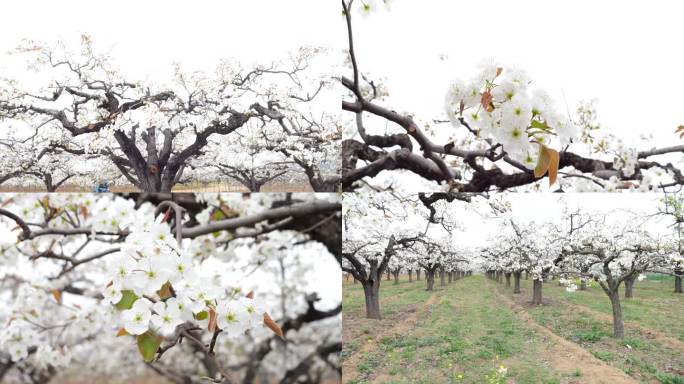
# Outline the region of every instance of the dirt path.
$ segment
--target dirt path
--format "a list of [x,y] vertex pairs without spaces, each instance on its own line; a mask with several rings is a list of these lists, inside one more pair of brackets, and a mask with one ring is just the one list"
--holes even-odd
[[356,379],[358,375],[357,367],[362,358],[375,351],[379,343],[382,338],[394,335],[405,335],[414,328],[421,317],[418,315],[428,312],[431,306],[437,303],[438,299],[437,293],[433,292],[430,297],[419,309],[407,313],[402,318],[400,322],[392,324],[388,324],[389,326],[376,329],[378,331],[357,350],[350,356],[343,361],[342,368],[343,375],[342,382],[345,383]]
[[489,282],[490,287],[501,300],[506,303],[519,318],[531,327],[550,340],[547,356],[549,363],[553,369],[559,372],[572,374],[578,367],[581,371],[582,377],[566,383],[579,384],[639,384],[636,380],[630,377],[622,371],[596,358],[589,352],[576,344],[557,335],[549,329],[539,324],[521,307],[499,291]]
[[[637,323],[629,321],[625,321],[625,325],[626,327],[635,329],[641,332],[648,338],[656,341],[669,348],[679,351],[684,355],[684,342],[660,332],[660,331],[645,327]],[[609,321],[612,325],[612,316],[595,310],[580,304],[570,303],[572,302],[563,301],[564,305],[578,311],[586,313],[602,321]]]

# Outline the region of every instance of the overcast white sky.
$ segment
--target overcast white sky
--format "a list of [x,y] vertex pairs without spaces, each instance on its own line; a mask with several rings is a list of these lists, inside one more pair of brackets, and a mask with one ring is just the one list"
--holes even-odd
[[246,61],[266,61],[281,58],[288,52],[304,45],[329,46],[336,41],[330,22],[339,20],[339,12],[330,1],[310,0],[242,0],[220,1],[196,0],[141,1],[125,0],[98,3],[82,0],[63,2],[48,0],[26,0],[4,3],[0,27],[0,54],[16,46],[24,38],[52,42],[60,38],[77,46],[80,42],[80,35],[85,32],[91,35],[96,48],[112,49],[118,63],[126,72],[137,76],[154,75],[162,71],[167,79],[171,71],[171,63],[177,61],[191,69],[212,70],[221,58],[232,57]]
[[[390,12],[379,12],[367,18],[355,17],[355,41],[360,69],[374,76],[388,78],[393,108],[429,117],[442,113],[444,95],[449,82],[456,77],[468,79],[474,75],[477,63],[486,58],[493,58],[507,64],[516,64],[529,71],[534,86],[546,89],[565,111],[565,102],[573,112],[580,100],[599,99],[598,110],[600,122],[622,137],[638,138],[641,133],[654,133],[659,143],[670,144],[678,139],[672,134],[677,126],[684,123],[684,75],[684,52],[681,48],[681,18],[684,13],[684,3],[676,1],[642,1],[630,0],[617,2],[588,0],[562,1],[525,0],[453,1],[427,0],[416,1],[395,0]],[[441,60],[439,55],[447,55],[449,60]]]

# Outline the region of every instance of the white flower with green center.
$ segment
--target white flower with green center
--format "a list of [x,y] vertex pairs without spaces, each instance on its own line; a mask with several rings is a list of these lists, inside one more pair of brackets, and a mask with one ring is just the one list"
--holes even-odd
[[519,126],[511,126],[505,128],[501,134],[499,141],[503,146],[503,150],[507,152],[510,155],[515,156],[516,159],[520,159],[522,154],[526,154],[529,146],[529,140],[527,134],[523,128]]
[[10,355],[10,357],[13,362],[17,362],[21,360],[26,358],[28,355],[28,351],[27,346],[19,343],[12,343],[8,347]]
[[138,299],[133,305],[131,309],[122,312],[122,316],[124,321],[124,328],[129,334],[138,335],[145,333],[149,328],[149,324],[151,317],[150,306],[146,299]]
[[217,318],[219,327],[223,330],[226,335],[230,337],[238,337],[245,333],[246,330],[250,328],[250,321],[248,313],[243,305],[238,301],[233,300],[221,302],[217,308]]
[[181,313],[177,304],[173,303],[170,304],[160,301],[155,303],[152,307],[155,313],[151,317],[151,321],[161,334],[165,335],[169,335],[173,333],[178,325],[182,323]]
[[188,254],[184,254],[180,257],[173,257],[173,269],[172,273],[171,282],[175,284],[177,282],[182,281],[180,280],[192,281],[196,280],[196,275],[197,273],[192,260],[192,256]]
[[106,302],[113,304],[117,303],[121,300],[122,296],[121,287],[118,283],[113,283],[106,287],[103,295]]
[[153,294],[162,287],[163,284],[167,282],[171,274],[169,268],[169,266],[164,259],[156,257],[147,257],[140,260],[137,264],[136,270],[132,277],[133,284],[134,284],[136,293]]
[[127,287],[130,282],[133,272],[136,267],[136,262],[132,258],[125,254],[122,254],[114,259],[110,267],[110,271],[112,278],[113,283],[125,287]]
[[263,323],[263,315],[266,311],[262,305],[263,304],[259,301],[245,297],[242,297],[236,300],[243,306],[248,316],[248,320],[251,327],[255,327]]

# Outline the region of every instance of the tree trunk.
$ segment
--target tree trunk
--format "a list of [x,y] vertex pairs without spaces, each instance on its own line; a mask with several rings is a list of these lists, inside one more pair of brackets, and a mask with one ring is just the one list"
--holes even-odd
[[435,271],[426,270],[427,291],[433,291],[434,285]]
[[440,277],[440,286],[445,286],[445,271],[442,269],[441,268],[439,273]]
[[514,275],[514,286],[513,293],[516,294],[521,294],[520,283],[522,273],[520,272],[515,272]]
[[636,278],[634,277],[629,277],[625,279],[625,298],[632,298],[633,296],[633,288]]
[[676,275],[675,278],[675,293],[682,293],[682,277],[678,275]]
[[413,271],[414,270],[410,269],[408,271],[409,282],[410,282],[414,281],[412,279],[412,275]]
[[615,289],[610,291],[609,296],[611,302],[613,317],[613,337],[619,339],[624,339],[624,327],[621,309],[621,306],[619,294],[617,287]]
[[421,278],[421,269],[417,269],[416,272],[416,279],[418,282]]
[[448,276],[447,275],[448,279],[448,282],[449,284],[452,283],[452,272],[448,272],[447,274]]
[[56,191],[56,187],[53,184],[52,179],[52,175],[50,174],[46,174],[44,177],[44,183],[46,187],[47,192],[54,192]]
[[250,184],[248,185],[247,186],[251,193],[252,192],[260,192],[261,189],[263,185],[259,180],[250,180]]
[[529,278],[529,273],[527,270],[525,273],[525,280],[528,280]]
[[583,278],[581,278],[580,281],[580,285],[579,290],[584,291],[585,291],[587,287],[586,280]]
[[366,317],[373,319],[381,319],[380,311],[379,296],[379,281],[371,280],[363,285],[365,298],[366,310]]
[[511,274],[512,273],[509,272],[505,273],[506,284],[506,288],[510,288],[511,286]]
[[389,269],[386,273],[386,280],[389,281],[391,277],[391,275]]
[[392,273],[394,277],[394,285],[400,284],[399,283],[399,270],[397,270],[393,272]]
[[535,305],[541,305],[542,303],[542,280],[536,279],[533,282],[533,295],[532,304]]
[[345,279],[348,283],[350,276],[350,274],[346,273],[348,274],[345,274]]

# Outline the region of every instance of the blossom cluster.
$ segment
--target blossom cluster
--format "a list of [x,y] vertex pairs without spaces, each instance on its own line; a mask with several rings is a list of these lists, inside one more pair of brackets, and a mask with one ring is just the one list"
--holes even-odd
[[537,161],[539,146],[566,145],[578,134],[577,130],[569,119],[555,110],[553,101],[544,91],[529,89],[531,81],[526,72],[517,68],[505,67],[496,64],[488,63],[482,65],[479,73],[467,83],[459,79],[452,82],[445,99],[445,107],[448,117],[457,128],[462,125],[461,119],[482,138],[491,139],[496,143],[501,144],[510,157],[522,163],[529,168],[534,168]]
[[193,256],[194,251],[188,248],[181,248],[172,234],[168,224],[163,223],[161,215],[155,222],[143,228],[137,228],[127,237],[119,255],[113,259],[109,267],[108,284],[103,293],[107,302],[128,308],[121,312],[123,327],[129,334],[140,335],[151,329],[158,334],[171,335],[179,324],[189,321],[203,324],[209,321],[209,313],[215,313],[219,326],[228,337],[238,337],[251,328],[263,322],[264,311],[260,303],[254,299],[243,297],[233,297],[233,292],[228,293],[211,279],[203,278],[198,264]]
[[617,149],[617,153],[615,158],[613,162],[614,168],[621,171],[624,176],[629,177],[634,175],[636,166],[638,162],[638,152],[636,148],[631,148],[625,146],[620,142]]

